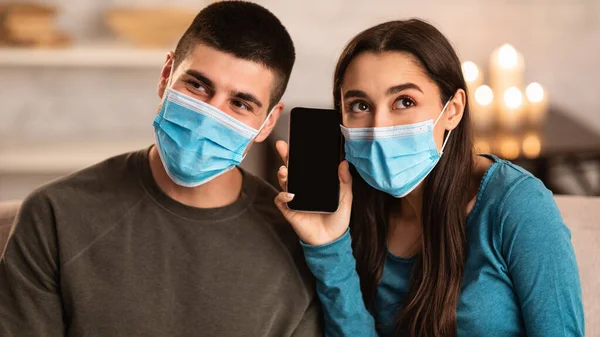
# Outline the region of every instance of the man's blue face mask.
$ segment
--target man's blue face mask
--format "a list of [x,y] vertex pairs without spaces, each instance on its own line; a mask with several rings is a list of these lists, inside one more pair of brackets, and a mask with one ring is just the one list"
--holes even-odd
[[398,198],[406,196],[420,184],[433,169],[440,159],[447,141],[450,135],[450,130],[439,153],[437,149],[433,133],[433,129],[445,111],[451,99],[445,105],[435,122],[431,120],[413,124],[386,127],[364,128],[347,128],[340,126],[345,139],[345,146],[346,158],[356,169],[362,178],[372,187]]
[[168,88],[165,93],[161,110],[155,118],[153,123],[158,151],[166,171],[170,178],[178,185],[188,187],[195,187],[205,183],[229,171],[241,163],[248,147],[264,126],[269,118],[269,114],[258,131],[248,126],[209,104]]

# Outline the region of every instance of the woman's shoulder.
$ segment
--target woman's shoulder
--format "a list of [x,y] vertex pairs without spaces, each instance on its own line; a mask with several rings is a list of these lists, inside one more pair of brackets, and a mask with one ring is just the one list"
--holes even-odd
[[494,248],[501,254],[507,266],[512,267],[520,265],[526,268],[531,266],[532,261],[545,261],[550,255],[554,260],[569,261],[573,259],[571,243],[571,232],[564,222],[550,190],[546,188],[542,182],[524,169],[507,161],[491,157],[495,161],[488,170],[485,186],[482,191],[482,205],[477,220],[489,230]]
[[492,162],[486,170],[483,176],[478,193],[478,200],[489,205],[495,205],[498,212],[502,212],[503,207],[516,207],[520,208],[526,204],[530,207],[530,198],[541,202],[540,198],[545,199],[549,198],[552,199],[552,194],[539,179],[523,168],[510,162],[491,155],[484,155]]
[[488,224],[492,224],[495,233],[499,238],[515,237],[517,233],[521,233],[522,240],[526,236],[533,238],[541,232],[556,231],[563,232],[566,228],[555,202],[551,191],[537,178],[523,168],[505,160],[492,156],[488,156],[493,162],[488,169],[482,181],[478,197],[480,204],[478,218],[486,218]]

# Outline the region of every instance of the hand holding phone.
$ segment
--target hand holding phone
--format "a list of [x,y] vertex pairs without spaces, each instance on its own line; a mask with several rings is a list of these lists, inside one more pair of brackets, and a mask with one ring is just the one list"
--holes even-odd
[[[290,223],[301,240],[306,243],[312,245],[320,245],[329,243],[334,241],[344,234],[349,226],[352,203],[352,178],[349,169],[349,165],[347,161],[343,161],[339,166],[338,174],[340,183],[339,206],[336,212],[330,213],[299,212],[291,210],[287,207],[286,203],[294,199],[294,195],[290,196],[287,192],[283,192],[279,193],[275,200],[275,203],[284,216]],[[278,178],[280,186],[285,189],[288,176],[288,168],[284,165],[278,170]],[[288,145],[283,141],[278,141],[276,145],[278,151],[285,163],[287,161]]]
[[[344,161],[340,165],[335,164],[336,184],[338,186],[337,193],[337,201],[335,207],[338,209],[330,213],[320,212],[296,211],[287,206],[296,197],[287,192],[281,192],[274,201],[282,213],[291,224],[302,241],[308,244],[315,245],[325,244],[333,241],[342,236],[349,226],[352,203],[352,178],[349,170],[349,166],[348,162]],[[279,169],[278,174],[279,183],[283,190],[286,190],[289,185],[288,167],[284,165]],[[276,145],[278,151],[284,163],[289,163],[288,152],[288,145],[282,141],[278,141]],[[295,138],[290,134],[292,142]],[[318,118],[313,122],[319,122]],[[316,193],[320,192],[317,187]]]

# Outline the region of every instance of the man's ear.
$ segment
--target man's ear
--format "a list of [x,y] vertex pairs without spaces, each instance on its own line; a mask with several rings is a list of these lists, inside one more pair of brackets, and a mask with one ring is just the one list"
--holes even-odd
[[457,91],[448,105],[446,113],[445,128],[447,131],[453,130],[457,127],[461,120],[463,116],[466,103],[466,92],[462,89],[458,89]]
[[170,51],[167,55],[162,69],[160,75],[157,90],[158,96],[162,99],[169,83],[169,78],[171,74],[171,69],[173,65],[173,58],[174,52]]
[[272,131],[276,124],[284,108],[284,103],[280,102],[274,106],[270,115],[264,126],[260,132],[255,139],[255,142],[259,143],[264,141],[269,135]]

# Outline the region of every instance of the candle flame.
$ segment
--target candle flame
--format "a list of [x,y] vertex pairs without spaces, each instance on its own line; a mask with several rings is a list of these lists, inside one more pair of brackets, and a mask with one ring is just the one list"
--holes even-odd
[[486,85],[482,85],[475,90],[475,96],[474,96],[477,103],[483,106],[487,106],[488,105],[493,101],[493,96],[494,98],[493,92],[490,87]]
[[515,48],[511,45],[507,43],[501,46],[498,51],[498,59],[499,63],[502,68],[513,68],[517,65],[518,61],[518,54]]
[[520,107],[521,106],[523,102],[523,98],[520,90],[516,87],[511,87],[505,91],[504,96],[504,102],[507,107],[511,109],[515,109]]
[[529,101],[533,103],[537,103],[541,102],[544,98],[544,90],[542,86],[538,83],[534,82],[530,84],[529,84],[526,89],[526,95]]
[[470,61],[467,61],[462,64],[462,71],[466,81],[468,82],[472,82],[476,80],[479,76],[479,70],[477,66],[474,62]]

